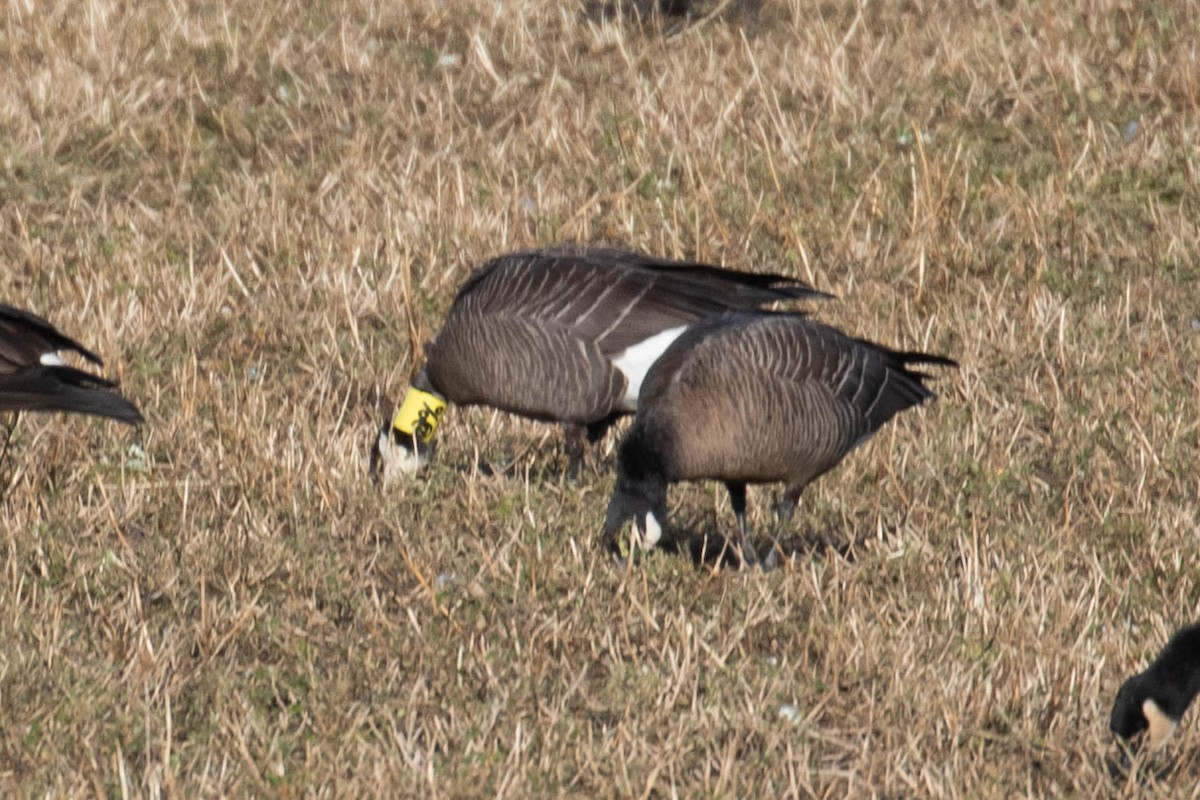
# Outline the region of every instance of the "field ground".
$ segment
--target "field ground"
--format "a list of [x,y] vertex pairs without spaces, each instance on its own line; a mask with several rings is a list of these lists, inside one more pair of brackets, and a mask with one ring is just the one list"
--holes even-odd
[[[99,351],[150,420],[140,433],[83,418],[22,416],[0,476],[0,791],[9,796],[977,797],[1197,794],[1200,736],[1194,724],[1123,778],[1106,718],[1119,681],[1144,667],[1175,626],[1199,618],[1200,85],[1195,2],[707,2],[681,22],[533,0],[288,2],[40,3],[11,0],[0,35],[0,298],[40,311]],[[799,276],[840,296],[817,313],[862,337],[950,354],[963,366],[936,381],[940,401],[900,419],[805,494],[796,525],[803,552],[774,574],[710,569],[664,551],[622,571],[597,546],[613,471],[609,440],[576,485],[564,481],[558,430],[481,410],[451,409],[429,480],[378,492],[365,478],[367,446],[469,269],[498,252],[565,240],[601,241]],[[696,484],[671,493],[677,533],[731,530],[724,490]],[[766,525],[772,490],[751,491],[754,522]]]

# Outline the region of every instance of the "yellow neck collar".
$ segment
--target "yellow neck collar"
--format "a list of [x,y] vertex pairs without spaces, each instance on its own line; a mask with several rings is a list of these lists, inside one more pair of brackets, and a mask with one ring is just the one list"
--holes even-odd
[[447,403],[444,399],[434,394],[410,387],[393,418],[392,425],[394,429],[411,436],[417,443],[426,444],[431,441],[445,411]]

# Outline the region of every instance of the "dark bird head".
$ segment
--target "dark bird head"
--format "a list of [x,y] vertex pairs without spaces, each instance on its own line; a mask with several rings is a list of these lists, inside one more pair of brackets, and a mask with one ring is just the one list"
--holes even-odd
[[372,480],[385,486],[400,478],[414,475],[425,467],[431,459],[435,449],[434,435],[446,408],[446,399],[430,388],[422,388],[424,372],[409,389],[404,399],[390,421],[385,422],[372,444],[369,467]]
[[1130,739],[1145,731],[1149,730],[1149,743],[1152,749],[1162,745],[1175,731],[1180,721],[1164,711],[1164,706],[1169,706],[1169,701],[1155,698],[1153,682],[1147,672],[1126,680],[1118,692],[1110,717],[1110,731],[1124,739]]
[[660,540],[666,521],[667,480],[662,455],[653,445],[642,426],[635,424],[620,447],[618,455],[618,472],[616,484],[606,513],[604,532],[605,540],[620,552],[624,543],[620,539],[620,528],[628,521],[633,520],[631,532],[633,542],[645,549],[651,549]]
[[1147,730],[1151,748],[1157,748],[1166,742],[1178,727],[1181,718],[1200,690],[1200,623],[1179,629],[1156,658],[1145,671],[1127,680],[1121,687],[1116,697],[1110,719],[1110,729],[1120,737],[1129,738]]

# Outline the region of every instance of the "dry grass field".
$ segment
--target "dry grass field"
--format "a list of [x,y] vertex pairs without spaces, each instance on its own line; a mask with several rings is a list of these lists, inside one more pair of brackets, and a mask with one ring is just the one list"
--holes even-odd
[[[683,20],[535,0],[47,2],[9,0],[0,36],[0,299],[38,311],[97,350],[149,420],[141,431],[79,417],[22,415],[0,475],[0,793],[5,796],[332,797],[953,797],[1197,795],[1200,736],[1191,717],[1165,751],[1123,764],[1106,722],[1118,683],[1147,664],[1177,625],[1200,618],[1200,74],[1196,1],[843,2],[708,0]],[[775,573],[714,568],[662,550],[623,570],[598,545],[613,467],[613,439],[594,452],[578,484],[565,480],[559,430],[485,410],[451,408],[427,479],[379,491],[366,478],[367,447],[471,267],[504,251],[560,241],[601,241],[800,277],[840,297],[816,308],[822,318],[880,342],[953,355],[963,365],[937,379],[938,402],[904,415],[805,494],[795,523],[799,552]],[[732,530],[724,488],[690,484],[671,492],[676,536]],[[751,490],[752,521],[764,527],[776,488]]]

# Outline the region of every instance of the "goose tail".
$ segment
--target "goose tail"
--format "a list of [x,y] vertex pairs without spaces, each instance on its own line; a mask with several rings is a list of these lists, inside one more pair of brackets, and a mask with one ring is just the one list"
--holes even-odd
[[131,425],[140,424],[145,420],[137,407],[114,391],[115,384],[101,377],[67,366],[36,366],[12,375],[0,377],[0,411],[57,411],[79,413],[107,418]]

